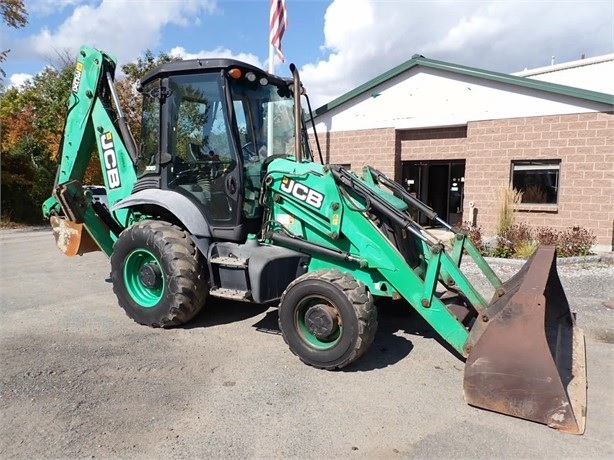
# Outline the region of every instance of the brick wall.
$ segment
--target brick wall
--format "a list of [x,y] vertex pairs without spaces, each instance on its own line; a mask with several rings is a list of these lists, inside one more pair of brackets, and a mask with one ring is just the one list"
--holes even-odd
[[[374,129],[357,131],[325,133],[319,134],[319,140],[325,163],[336,164],[350,164],[353,171],[360,174],[363,165],[371,165],[393,178],[396,170],[401,168],[397,165],[395,131],[394,129]],[[312,136],[310,144],[315,157],[318,155],[316,146]]]
[[529,160],[544,159],[561,160],[559,202],[557,208],[549,211],[539,207],[517,211],[517,220],[535,226],[549,226],[560,230],[577,225],[592,230],[597,237],[597,244],[611,245],[614,220],[614,115],[605,113],[587,113],[583,114],[506,119],[470,122],[467,127],[412,130],[395,132],[394,128],[330,133],[319,136],[326,162],[335,163],[349,163],[354,171],[358,172],[364,164],[371,164],[397,180],[401,179],[401,161],[466,159],[464,210],[463,220],[470,221],[468,202],[473,202],[478,212],[477,222],[487,236],[495,233],[497,217],[496,189],[510,181],[511,160]]

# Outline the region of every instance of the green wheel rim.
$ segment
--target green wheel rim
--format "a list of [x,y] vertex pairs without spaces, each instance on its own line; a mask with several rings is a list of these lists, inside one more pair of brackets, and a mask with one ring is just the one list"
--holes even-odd
[[127,256],[124,263],[123,274],[124,281],[127,291],[134,301],[144,308],[150,308],[155,306],[162,299],[165,287],[165,281],[163,276],[161,280],[156,286],[152,287],[145,286],[142,282],[139,275],[141,269],[144,265],[153,264],[160,266],[160,264],[156,257],[149,251],[142,249],[136,249]]
[[343,331],[343,327],[340,325],[331,335],[324,339],[316,337],[309,329],[305,321],[305,316],[308,309],[312,306],[318,304],[327,304],[334,307],[334,305],[327,299],[320,297],[310,297],[302,302],[296,310],[295,317],[295,323],[297,331],[302,338],[311,346],[319,350],[325,350],[333,348],[340,341]]

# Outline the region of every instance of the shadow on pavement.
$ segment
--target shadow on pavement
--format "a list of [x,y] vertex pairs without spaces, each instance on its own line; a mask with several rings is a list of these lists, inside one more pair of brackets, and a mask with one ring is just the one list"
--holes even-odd
[[190,329],[204,327],[209,327],[237,322],[260,315],[266,311],[269,307],[268,305],[249,303],[245,302],[231,301],[224,299],[209,297],[204,307],[194,319],[182,327],[186,329]]

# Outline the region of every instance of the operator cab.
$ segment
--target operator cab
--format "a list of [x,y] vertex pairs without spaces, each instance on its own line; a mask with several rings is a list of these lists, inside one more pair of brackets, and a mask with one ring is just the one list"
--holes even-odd
[[153,70],[142,79],[139,89],[143,96],[141,143],[137,172],[139,178],[134,190],[154,187],[177,192],[189,198],[200,210],[210,224],[212,234],[233,241],[243,241],[248,233],[260,228],[262,215],[259,197],[265,160],[272,156],[294,156],[294,101],[291,82],[271,75],[251,65],[229,59],[197,59],[169,62]]

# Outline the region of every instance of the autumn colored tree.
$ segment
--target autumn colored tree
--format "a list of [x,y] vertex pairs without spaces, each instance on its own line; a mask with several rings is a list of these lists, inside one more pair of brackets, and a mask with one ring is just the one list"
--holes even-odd
[[[58,59],[22,86],[8,89],[0,94],[0,123],[2,127],[2,136],[0,140],[1,184],[1,218],[26,223],[39,223],[41,219],[40,204],[51,195],[59,160],[58,155],[62,147],[63,132],[75,62],[68,58],[66,53],[59,53]],[[141,95],[135,89],[138,80],[157,65],[175,60],[164,52],[156,57],[148,50],[144,56],[135,62],[124,65],[115,86],[124,112],[137,141],[140,134]],[[102,175],[98,153],[94,151],[82,184],[102,184]]]
[[124,76],[118,79],[115,84],[116,90],[126,118],[134,137],[138,144],[140,140],[140,131],[142,104],[142,97],[136,90],[136,86],[139,80],[148,72],[152,70],[159,65],[181,59],[161,52],[157,57],[148,49],[144,56],[137,59],[136,62],[121,65],[121,72]]

